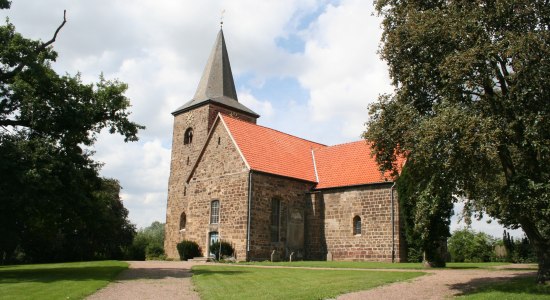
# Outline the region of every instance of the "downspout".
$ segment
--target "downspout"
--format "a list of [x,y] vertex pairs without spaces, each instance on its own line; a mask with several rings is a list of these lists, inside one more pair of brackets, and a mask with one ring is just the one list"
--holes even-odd
[[394,188],[396,184],[396,182],[394,182],[390,189],[391,193],[391,217],[392,237],[392,263],[396,262],[395,261],[395,226],[394,221],[395,217],[394,208]]
[[251,218],[251,213],[252,193],[252,175],[253,171],[251,170],[250,169],[248,180],[248,201],[247,210],[248,208],[247,217],[247,223],[246,244],[246,261],[250,261],[250,238]]

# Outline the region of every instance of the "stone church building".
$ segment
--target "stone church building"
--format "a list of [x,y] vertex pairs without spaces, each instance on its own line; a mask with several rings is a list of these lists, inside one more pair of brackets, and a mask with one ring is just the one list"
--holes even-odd
[[220,239],[231,243],[235,249],[235,259],[242,261],[269,260],[273,254],[287,260],[292,255],[293,259],[326,260],[405,261],[405,247],[400,224],[397,197],[391,177],[381,173],[370,153],[370,146],[364,141],[329,146],[311,141],[256,124],[259,115],[238,101],[223,32],[220,30],[194,96],[191,100],[174,111],[173,139],[166,219],[165,252],[169,258],[179,258],[175,244],[185,239],[197,242],[207,257],[211,241]]

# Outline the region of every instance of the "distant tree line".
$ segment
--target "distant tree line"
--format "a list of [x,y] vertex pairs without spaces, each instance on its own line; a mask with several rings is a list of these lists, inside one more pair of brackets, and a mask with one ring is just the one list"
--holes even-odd
[[448,249],[449,255],[448,259],[453,262],[501,262],[524,263],[533,263],[537,261],[536,254],[527,237],[515,240],[505,230],[502,239],[497,239],[483,232],[477,232],[471,229],[466,228],[453,232],[448,241]]

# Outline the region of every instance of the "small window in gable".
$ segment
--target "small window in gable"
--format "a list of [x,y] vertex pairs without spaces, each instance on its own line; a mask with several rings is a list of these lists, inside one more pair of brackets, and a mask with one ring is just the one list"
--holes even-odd
[[353,234],[356,235],[360,235],[361,233],[361,218],[359,216],[355,216],[353,219]]
[[182,230],[184,230],[186,226],[186,216],[185,212],[182,212],[181,216],[180,217],[179,229]]
[[189,128],[185,131],[184,136],[184,143],[185,145],[190,144],[192,143],[193,137],[193,129],[191,128]]

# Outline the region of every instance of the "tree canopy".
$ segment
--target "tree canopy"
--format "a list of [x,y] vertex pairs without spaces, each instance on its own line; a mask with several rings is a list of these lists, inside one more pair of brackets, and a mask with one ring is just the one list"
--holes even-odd
[[[28,39],[16,32],[15,26],[8,21],[0,30],[0,262],[18,259],[24,261],[75,260],[119,256],[123,245],[131,243],[135,228],[127,218],[128,214],[119,197],[120,186],[117,180],[101,178],[98,173],[101,164],[92,159],[92,147],[102,129],[123,135],[125,141],[136,141],[138,130],[144,127],[129,120],[129,99],[124,96],[127,85],[118,81],[105,80],[102,75],[96,84],[84,84],[78,75],[59,75],[50,67],[58,55],[51,47],[66,22],[65,17],[53,33],[53,37],[46,42]],[[0,0],[0,8],[9,8],[10,1]]]
[[550,6],[548,1],[506,0],[462,1],[382,0],[376,2],[376,9],[384,19],[381,55],[387,62],[395,93],[381,97],[371,108],[367,131],[363,135],[374,143],[374,149],[382,169],[393,170],[397,155],[407,157],[407,163],[419,180],[414,193],[430,200],[420,201],[424,214],[432,214],[444,203],[464,198],[466,211],[477,215],[488,214],[510,228],[522,227],[537,252],[539,263],[538,282],[544,282],[550,273],[550,84]]

